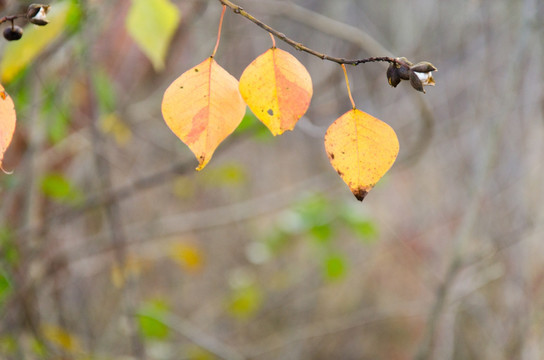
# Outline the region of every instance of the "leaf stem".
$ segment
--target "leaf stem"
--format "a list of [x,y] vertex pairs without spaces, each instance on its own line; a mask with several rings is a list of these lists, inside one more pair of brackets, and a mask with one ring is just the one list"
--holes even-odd
[[272,48],[276,48],[276,45],[274,36],[270,33],[268,34],[270,35],[272,42]]
[[352,107],[355,111],[356,107],[351,93],[350,87],[347,71],[344,64],[341,64],[341,66],[343,70],[345,76],[347,89],[350,101],[351,101]]
[[215,57],[219,44],[220,40],[222,27],[223,21],[224,16],[226,8],[226,7],[225,3],[223,6],[219,24],[219,26],[217,40],[215,47],[211,56],[212,58]]
[[353,65],[355,66],[359,64],[374,62],[386,62],[394,64],[397,64],[397,59],[390,57],[372,57],[360,59],[349,59],[334,57],[314,50],[309,48],[304,45],[289,38],[284,34],[264,23],[247,12],[241,7],[233,3],[229,0],[217,0],[225,6],[227,6],[236,14],[238,14],[248,19],[263,29],[291,46],[297,50],[305,52],[321,59],[326,60],[340,64]]

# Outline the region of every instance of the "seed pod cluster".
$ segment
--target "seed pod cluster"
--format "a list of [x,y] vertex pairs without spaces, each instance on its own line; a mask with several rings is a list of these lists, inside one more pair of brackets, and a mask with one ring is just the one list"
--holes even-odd
[[[26,14],[17,15],[9,16],[2,18],[1,22],[11,22],[11,25],[3,30],[3,35],[6,40],[11,41],[15,41],[21,39],[23,35],[23,29],[19,26],[14,24],[15,19],[20,18],[24,18],[31,23],[40,26],[44,26],[48,24],[48,19],[47,21],[46,16],[51,6],[40,4],[31,4],[28,8]],[[0,4],[2,3],[0,0]]]
[[395,58],[395,62],[389,66],[386,73],[388,82],[391,86],[395,87],[403,80],[408,80],[413,88],[424,93],[425,93],[424,86],[431,85],[429,86],[434,86],[435,82],[432,76],[432,72],[437,70],[436,67],[429,62],[424,61],[413,65],[410,61],[403,57]]

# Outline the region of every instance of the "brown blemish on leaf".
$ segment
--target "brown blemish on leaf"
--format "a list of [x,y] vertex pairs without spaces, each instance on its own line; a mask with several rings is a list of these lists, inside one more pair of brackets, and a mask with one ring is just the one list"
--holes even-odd
[[1,99],[4,100],[6,99],[7,95],[8,94],[4,91],[1,91],[0,94]]
[[268,109],[267,113],[271,116],[275,115],[274,114],[273,110],[272,109]]
[[368,193],[369,192],[361,188],[358,189],[355,189],[352,191],[355,196],[359,201],[363,201],[364,199]]
[[333,153],[328,153],[330,159],[333,160],[334,160],[335,156]]
[[199,69],[197,68],[194,69],[195,72],[199,72]]

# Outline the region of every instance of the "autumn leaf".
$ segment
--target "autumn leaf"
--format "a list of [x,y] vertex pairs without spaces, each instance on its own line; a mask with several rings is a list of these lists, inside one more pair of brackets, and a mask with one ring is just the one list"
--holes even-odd
[[175,243],[172,247],[169,255],[182,269],[193,272],[199,271],[203,266],[203,254],[199,248],[194,245],[187,243]]
[[164,69],[164,60],[172,38],[180,22],[180,10],[169,0],[132,0],[132,4],[128,13],[126,23],[126,27],[128,32],[140,48],[152,62],[154,68],[158,71]]
[[77,336],[70,333],[66,330],[60,327],[54,325],[48,324],[44,324],[41,329],[44,337],[48,342],[57,346],[61,349],[68,352],[73,353],[78,353],[82,351],[81,340]]
[[0,169],[3,170],[2,166],[2,162],[4,154],[12,139],[15,130],[16,120],[16,114],[13,101],[9,95],[5,91],[2,85],[0,85]]
[[240,92],[243,98],[256,117],[267,126],[273,135],[278,135],[287,130],[292,130],[297,122],[308,109],[313,92],[311,78],[305,67],[291,54],[283,50],[273,47],[255,59],[244,71],[240,79]]
[[222,141],[235,130],[244,117],[246,106],[238,90],[238,81],[218,64],[211,56],[198,65],[185,72],[170,85],[165,92],[162,104],[162,114],[168,126],[191,150],[199,161],[198,171],[204,168],[211,158],[215,150]]
[[358,109],[352,109],[336,120],[328,129],[325,136],[325,147],[331,164],[349,187],[358,200],[362,201],[366,195],[395,162],[399,149],[398,139],[393,129],[386,123]]

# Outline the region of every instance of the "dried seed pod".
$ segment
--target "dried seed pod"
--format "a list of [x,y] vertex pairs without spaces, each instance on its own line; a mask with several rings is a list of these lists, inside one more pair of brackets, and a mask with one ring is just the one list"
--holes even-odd
[[421,79],[418,76],[416,72],[411,71],[410,74],[410,83],[413,88],[424,93],[425,93]]
[[19,26],[15,25],[12,27],[8,27],[4,29],[3,34],[4,38],[9,41],[20,40],[23,34],[23,29]]
[[427,73],[438,70],[436,68],[436,67],[429,62],[424,61],[416,64],[411,67],[411,70],[422,73]]
[[28,21],[36,25],[43,26],[48,24],[48,21],[46,19],[46,15],[51,7],[49,5],[37,4],[31,4],[28,8],[27,13],[27,17]]
[[399,69],[393,64],[391,64],[388,68],[386,74],[388,79],[388,83],[393,87],[395,87],[400,83],[401,79],[398,72]]

